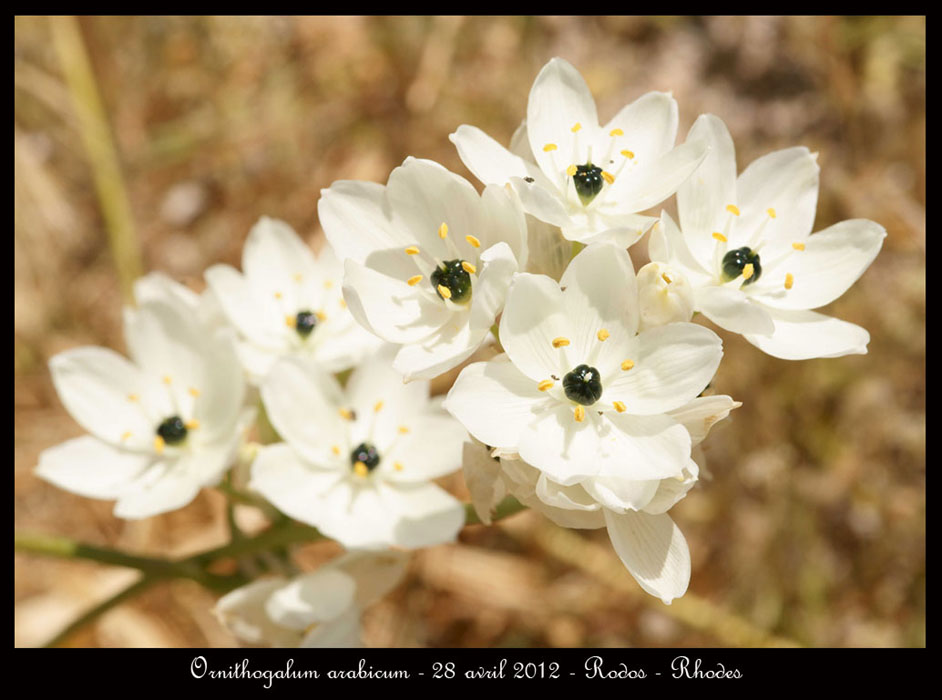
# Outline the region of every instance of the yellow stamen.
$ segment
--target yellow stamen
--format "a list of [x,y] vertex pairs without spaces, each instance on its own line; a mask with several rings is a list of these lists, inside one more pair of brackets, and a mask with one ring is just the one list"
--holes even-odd
[[195,398],[200,396],[200,391],[195,388],[191,387],[188,389],[188,393]]
[[744,280],[748,280],[753,276],[754,272],[754,265],[751,263],[747,263],[743,269],[742,275]]
[[441,296],[446,299],[450,299],[452,295],[451,290],[446,287],[442,285],[437,285],[437,289]]
[[362,478],[367,476],[369,472],[367,465],[361,461],[357,461],[354,465],[354,471],[357,476]]
[[298,283],[300,283],[301,282],[303,278],[301,274],[297,273],[293,275],[293,280]]
[[627,150],[624,150],[620,151],[621,155],[622,155],[628,159],[633,159],[635,156],[634,152],[631,151],[626,149]]
[[322,310],[318,310],[315,314],[315,315],[319,321],[324,321],[328,318],[327,317],[326,313]]
[[124,441],[128,439],[132,436],[132,432],[130,431],[125,431],[121,436],[121,441]]
[[340,454],[340,450],[339,446],[335,445],[331,446],[331,450],[334,455],[338,455]]
[[603,328],[597,332],[597,336],[598,340],[603,342],[611,336],[608,330]]
[[793,249],[798,250],[796,251],[801,251],[805,250],[805,243],[801,242],[794,242],[792,245]]
[[727,237],[723,234],[719,232],[713,232],[712,237],[718,241],[723,242],[725,242],[724,243],[728,241]]
[[615,180],[615,176],[610,173],[606,171],[602,171],[601,175],[606,182],[611,185]]
[[662,273],[661,277],[667,284],[671,284],[672,282],[671,278],[665,273]]
[[353,412],[349,409],[345,408],[340,408],[338,412],[341,417],[346,420],[353,420],[354,416]]
[[423,278],[423,275],[417,275],[410,277],[407,281],[408,286],[414,286],[420,282]]
[[776,212],[774,208],[768,208],[767,211],[768,215],[772,218],[776,218]]
[[585,417],[585,410],[583,406],[577,405],[574,410],[574,418],[576,422],[582,422]]
[[575,175],[577,171],[577,167],[575,165],[571,165],[567,167],[566,172],[568,176],[573,176]]
[[476,267],[472,264],[466,261],[462,261],[461,266],[467,273],[472,274],[476,274]]
[[323,284],[324,288],[327,289],[331,289],[333,286],[333,281],[331,280],[326,280]]
[[726,210],[731,213],[737,216],[740,216],[740,211],[739,209],[736,205],[730,204],[726,206]]
[[577,133],[582,127],[581,123],[577,122],[570,128],[573,133]]
[[448,232],[448,228],[447,224],[443,222],[438,229],[438,234],[441,239],[446,239]]
[[172,379],[169,375],[165,375],[162,379],[163,383],[167,384],[165,385],[169,385],[172,383]]
[[383,409],[384,404],[385,403],[381,400],[380,400],[375,403],[373,408],[374,412],[378,412]]
[[610,131],[610,136],[614,137],[619,136],[623,136],[624,134],[623,130],[619,128],[614,129]]
[[285,322],[287,326],[292,328],[296,327],[296,317],[294,316],[287,316],[286,314],[285,318]]
[[634,361],[627,359],[621,363],[621,370],[626,371],[631,370],[635,365]]
[[394,465],[394,469],[397,471],[401,471],[404,469],[403,465],[399,462],[395,462]]
[[570,340],[564,337],[558,337],[552,340],[552,344],[554,348],[558,348],[570,345]]
[[162,454],[164,450],[165,446],[165,441],[161,436],[157,435],[154,439],[154,449],[158,454]]
[[790,290],[793,286],[794,281],[794,277],[792,273],[787,273],[785,277],[784,286],[786,290]]
[[341,308],[346,309],[347,306],[345,301],[342,297],[339,301],[339,304]]
[[405,252],[409,255],[415,255],[419,254],[420,250],[417,246],[410,246],[405,249]]
[[132,402],[136,402],[139,400],[139,396],[136,394],[129,394],[127,397],[128,400]]
[[545,152],[549,152],[557,150],[557,145],[552,143],[547,143],[543,148],[544,153]]
[[554,386],[554,382],[551,380],[544,380],[539,383],[537,388],[541,391],[546,391]]
[[617,412],[621,413],[626,411],[626,407],[624,403],[620,401],[614,401],[613,403],[613,407],[615,408]]
[[482,245],[479,239],[472,235],[466,235],[466,240],[469,244],[475,248],[478,248]]
[[199,428],[200,422],[196,419],[192,419],[185,423],[185,427],[189,430],[194,430]]
[[274,298],[280,300],[282,297],[283,296],[281,292],[275,292],[274,294]]

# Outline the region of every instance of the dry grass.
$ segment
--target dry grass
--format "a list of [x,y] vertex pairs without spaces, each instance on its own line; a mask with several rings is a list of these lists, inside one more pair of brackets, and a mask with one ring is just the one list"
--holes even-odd
[[[87,18],[80,23],[117,147],[147,270],[160,269],[199,290],[204,267],[219,261],[237,264],[247,230],[262,213],[285,219],[316,245],[318,192],[338,178],[382,181],[408,155],[431,158],[469,177],[446,136],[462,123],[475,124],[505,143],[523,115],[530,83],[546,59],[560,54],[579,67],[596,95],[602,119],[649,89],[672,90],[681,108],[681,135],[702,111],[722,116],[736,140],[740,168],[769,150],[800,144],[821,152],[822,179],[816,229],[849,218],[874,218],[890,231],[881,255],[858,283],[826,312],[861,325],[872,333],[869,355],[794,363],[768,358],[734,335],[724,334],[726,354],[713,388],[743,401],[743,407],[705,443],[709,474],[674,511],[693,552],[692,593],[767,632],[813,646],[925,646],[925,18],[408,18]],[[45,18],[16,18],[15,43],[15,527],[167,555],[219,544],[224,536],[221,496],[206,492],[184,510],[137,523],[116,520],[110,505],[61,492],[32,474],[40,450],[81,433],[56,398],[45,363],[68,346],[95,344],[124,349],[120,328],[120,287],[76,117]],[[494,528],[468,527],[459,544],[419,553],[405,583],[366,616],[366,639],[370,644],[411,646],[712,646],[738,643],[717,626],[698,627],[668,616],[636,587],[620,589],[547,553],[544,521],[528,512]],[[188,581],[163,585],[116,609],[72,641],[87,646],[196,646],[234,643],[207,613],[214,598]],[[39,644],[82,609],[127,584],[127,571],[15,555],[15,644]],[[298,559],[308,566],[338,551],[332,544],[305,547]],[[607,547],[603,530],[588,537]]]

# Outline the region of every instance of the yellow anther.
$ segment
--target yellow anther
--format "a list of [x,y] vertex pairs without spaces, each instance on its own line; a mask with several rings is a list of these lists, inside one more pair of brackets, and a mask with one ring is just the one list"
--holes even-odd
[[635,156],[634,152],[631,151],[626,149],[627,150],[624,150],[620,151],[621,155],[628,159],[633,159]]
[[736,205],[730,204],[726,206],[726,210],[731,213],[737,216],[740,216],[740,211],[739,209]]
[[132,402],[136,402],[139,400],[139,396],[136,394],[129,394],[127,397],[128,400]]
[[552,340],[552,344],[554,348],[558,348],[570,345],[570,340],[564,337],[557,337]]
[[574,410],[574,418],[576,422],[582,422],[585,418],[585,410],[583,406],[577,405]]
[[577,122],[571,127],[571,132],[576,133],[581,130],[582,126],[581,123]]
[[626,407],[624,403],[620,401],[614,401],[613,406],[617,412],[621,413],[626,411]]
[[667,284],[671,284],[672,280],[666,273],[662,273],[661,277]]
[[367,476],[369,472],[367,465],[361,461],[357,461],[354,465],[354,471],[357,476],[362,478]]
[[407,281],[408,286],[414,286],[420,282],[423,278],[423,275],[417,275],[410,277]]
[[571,165],[567,167],[566,172],[568,176],[574,176],[577,172],[577,168],[575,165]]
[[625,371],[631,370],[635,365],[633,361],[629,359],[625,359],[620,365],[622,370]]
[[274,298],[280,300],[282,297],[283,296],[281,292],[275,292],[274,294]]
[[406,434],[410,431],[408,427],[403,425],[402,425],[398,427],[398,432],[401,434]]
[[620,128],[616,128],[610,131],[610,136],[614,137],[618,136],[622,136],[624,135],[624,131]]
[[341,451],[339,446],[335,445],[334,444],[331,448],[332,453],[335,455],[339,455]]
[[163,437],[157,435],[154,439],[154,449],[158,454],[162,454],[164,450],[165,446],[165,442]]
[[401,471],[404,469],[403,465],[399,462],[395,462],[394,465],[394,469],[397,471]]
[[615,179],[614,175],[606,171],[602,171],[601,175],[604,180],[610,185],[614,183]]
[[170,375],[164,375],[162,379],[163,383],[167,384],[165,385],[169,385],[172,383],[172,379]]
[[793,249],[798,250],[796,251],[801,251],[805,250],[805,243],[801,242],[794,242],[792,245]]
[[466,261],[462,261],[461,266],[467,273],[472,274],[476,274],[476,267],[472,264]]
[[472,235],[466,235],[465,238],[468,243],[475,248],[478,248],[482,245],[479,239]]
[[199,420],[195,419],[192,419],[184,424],[188,430],[194,430],[199,428],[200,424]]
[[451,290],[446,287],[442,285],[438,285],[437,288],[438,291],[441,296],[446,299],[450,299],[452,295]]
[[293,280],[297,283],[299,283],[302,281],[303,277],[300,273],[295,273],[293,276]]
[[338,412],[341,417],[346,420],[353,420],[354,414],[350,409],[344,408],[340,408]]
[[793,286],[794,281],[794,277],[792,273],[787,273],[785,277],[784,286],[786,290],[790,290]]
[[132,432],[130,431],[125,431],[121,436],[121,441],[124,441],[128,439],[132,436]]
[[544,153],[545,152],[549,152],[557,150],[557,145],[553,143],[547,143],[543,148]]
[[776,212],[774,208],[769,208],[767,209],[767,213],[772,219],[776,218]]
[[539,383],[537,388],[541,391],[545,392],[554,386],[554,382],[551,380],[544,380]]
[[331,280],[328,280],[324,281],[323,285],[325,289],[331,289],[333,286],[333,281]]
[[326,314],[323,310],[319,310],[315,312],[315,315],[319,321],[324,321],[328,318]]
[[410,246],[405,249],[405,252],[409,255],[415,255],[419,254],[420,250],[417,246]]
[[339,300],[339,304],[342,309],[346,309],[347,307],[345,300],[342,298]]
[[200,396],[200,391],[193,387],[188,388],[188,393],[195,398]]
[[598,340],[603,342],[611,336],[608,330],[603,328],[597,332],[597,336]]
[[744,280],[748,280],[753,276],[754,272],[754,265],[751,263],[747,263],[744,267],[742,273]]
[[444,222],[438,227],[438,234],[441,239],[446,239],[448,232],[448,225]]
[[295,316],[285,315],[285,324],[289,327],[293,328],[296,327],[297,320]]
[[713,232],[712,237],[718,241],[723,242],[725,242],[724,243],[728,241],[727,237],[723,234],[719,232]]
[[374,412],[378,412],[382,410],[384,403],[381,399],[375,403],[373,408]]

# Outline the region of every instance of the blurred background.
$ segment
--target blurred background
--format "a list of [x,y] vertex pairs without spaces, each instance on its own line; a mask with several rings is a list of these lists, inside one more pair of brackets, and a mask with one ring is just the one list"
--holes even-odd
[[[160,556],[182,556],[225,542],[224,497],[206,490],[183,510],[138,522],[115,519],[111,503],[76,497],[33,476],[40,451],[83,433],[58,401],[45,364],[53,354],[84,343],[125,350],[120,323],[122,280],[157,269],[200,292],[203,269],[218,261],[238,265],[249,227],[263,214],[286,220],[316,248],[322,241],[315,208],[320,190],[340,178],[382,181],[408,155],[433,159],[472,180],[446,136],[463,123],[474,124],[506,144],[525,113],[529,85],[549,57],[564,56],[582,72],[597,100],[601,121],[648,90],[671,90],[680,107],[680,140],[698,115],[710,111],[726,121],[736,144],[739,169],[768,151],[801,144],[820,152],[821,186],[815,231],[848,218],[872,218],[889,230],[882,252],[861,280],[823,312],[866,327],[872,336],[868,355],[800,362],[777,361],[721,329],[726,353],[712,388],[744,402],[704,443],[708,474],[672,512],[689,541],[694,568],[688,596],[667,607],[641,591],[613,554],[604,531],[562,531],[532,512],[521,513],[491,528],[468,526],[457,544],[417,552],[405,582],[365,615],[365,642],[377,646],[745,646],[771,641],[821,647],[924,647],[925,643],[925,19],[920,17],[840,18],[485,18],[85,18],[59,25],[47,18],[18,17],[15,28],[15,528]],[[114,609],[68,640],[74,646],[225,646],[236,642],[209,614],[216,597],[188,580],[163,583]],[[134,581],[135,572],[96,564],[15,554],[15,644],[41,645],[82,612]],[[336,544],[302,546],[296,559],[306,568],[337,554]],[[116,230],[140,246],[117,246],[118,265],[108,238]],[[95,82],[81,77],[83,44]],[[259,514],[247,507],[238,517],[250,529]],[[637,267],[645,261],[646,242],[631,249]],[[448,485],[467,498],[457,475]],[[110,167],[109,136],[119,168]]]

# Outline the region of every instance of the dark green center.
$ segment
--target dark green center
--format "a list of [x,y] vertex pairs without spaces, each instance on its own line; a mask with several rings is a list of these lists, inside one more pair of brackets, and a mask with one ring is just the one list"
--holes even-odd
[[375,447],[369,443],[360,443],[351,453],[350,457],[351,465],[355,465],[358,462],[362,462],[370,472],[379,465],[381,457]]
[[433,287],[440,298],[445,299],[438,287],[441,286],[446,288],[451,292],[450,301],[457,303],[463,303],[470,299],[472,285],[470,275],[462,266],[463,261],[459,259],[443,262],[431,273],[430,280]]
[[296,332],[303,338],[307,338],[315,328],[317,324],[317,317],[313,312],[306,310],[298,311],[296,318]]
[[572,176],[577,194],[584,205],[588,205],[599,193],[603,187],[602,169],[587,162],[585,165],[576,166],[576,173]]
[[186,438],[188,431],[182,419],[178,416],[173,416],[164,420],[157,429],[157,433],[164,441],[167,445],[174,445],[180,443]]
[[599,371],[595,368],[585,364],[581,364],[568,373],[563,378],[563,386],[566,397],[584,406],[590,406],[599,400],[603,392]]
[[722,276],[725,281],[730,281],[740,276],[744,268],[748,264],[753,264],[753,275],[743,282],[743,285],[751,284],[757,281],[760,277],[762,272],[759,254],[753,251],[748,247],[743,247],[726,252],[722,260]]

